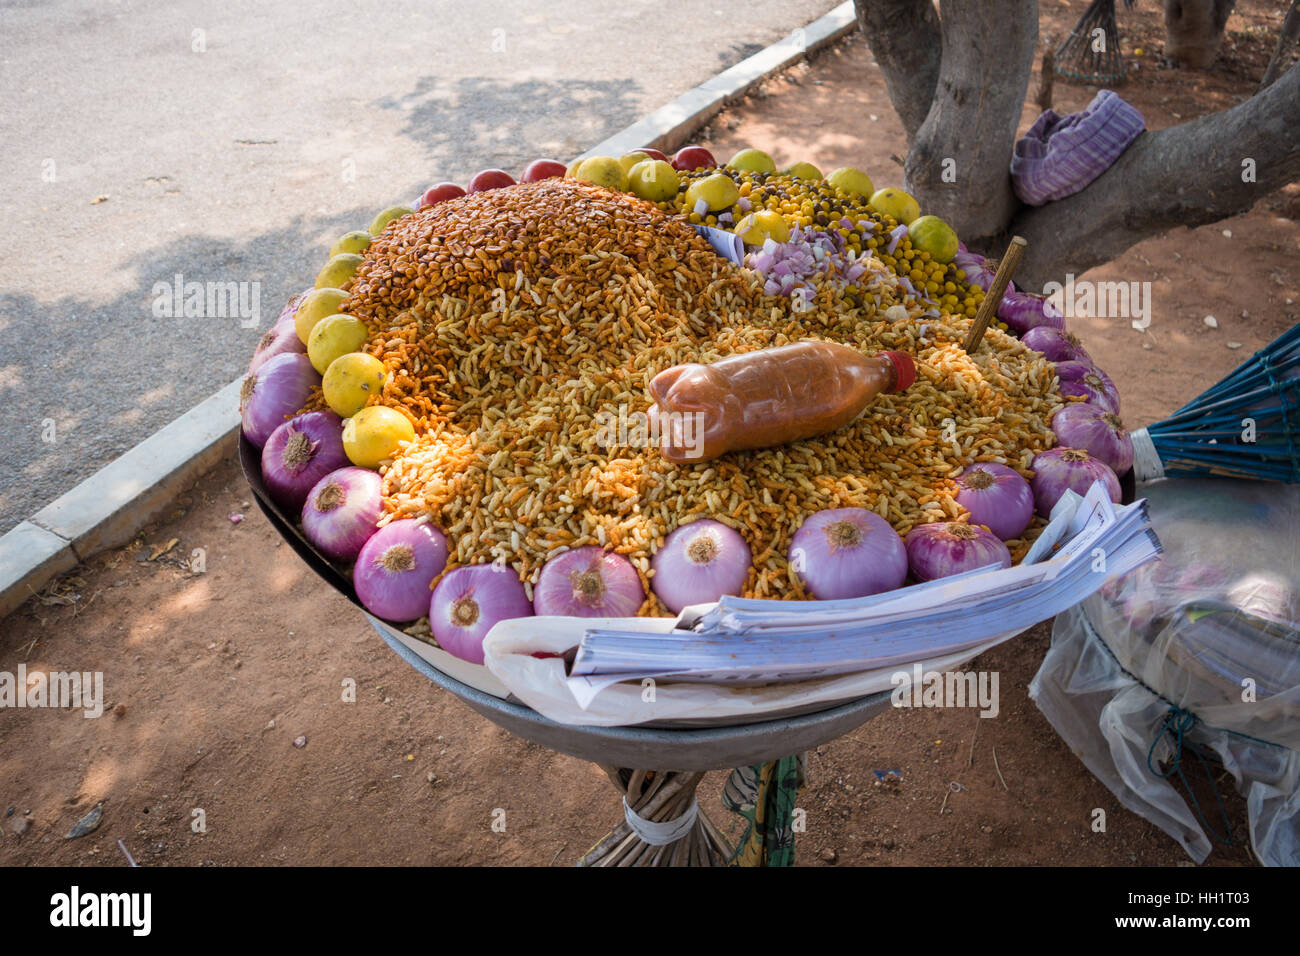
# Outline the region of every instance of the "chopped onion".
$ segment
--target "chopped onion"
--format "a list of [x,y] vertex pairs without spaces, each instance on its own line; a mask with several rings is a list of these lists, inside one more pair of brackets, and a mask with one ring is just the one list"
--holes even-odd
[[1028,347],[1043,354],[1047,359],[1054,362],[1077,361],[1091,362],[1091,358],[1073,334],[1048,326],[1040,326],[1029,330],[1021,336],[1022,343]]
[[375,531],[382,512],[382,479],[377,472],[364,468],[349,466],[337,470],[324,477],[309,491],[301,513],[304,534],[310,542],[326,555],[337,561],[351,561],[355,559],[368,539]]
[[352,572],[353,584],[358,598],[370,612],[383,619],[400,623],[414,621],[429,612],[432,580],[445,569],[448,553],[446,538],[442,532],[424,521],[404,519],[393,521],[370,536],[361,549]]
[[1019,336],[1037,327],[1048,327],[1064,330],[1064,316],[1046,296],[1026,292],[1008,291],[997,306],[996,314],[999,319],[1006,323],[1012,332]]
[[1005,541],[1018,538],[1028,526],[1034,514],[1034,497],[1028,481],[1011,467],[997,463],[979,463],[969,467],[956,481],[960,489],[955,498],[956,502],[969,512],[971,524],[986,526],[998,539]]
[[273,431],[262,450],[261,467],[264,483],[271,497],[279,504],[293,513],[299,513],[309,491],[323,476],[350,464],[341,440],[342,424],[340,417],[328,410],[302,414],[285,422]]
[[902,238],[908,234],[909,228],[907,225],[899,225],[889,233],[890,239],[886,249],[886,254],[892,256]]
[[637,572],[625,556],[594,546],[584,546],[555,556],[544,564],[534,589],[534,610],[537,615],[592,617],[611,617],[634,616],[645,601],[646,595]]
[[937,522],[917,526],[909,532],[905,543],[910,571],[916,580],[922,582],[991,566],[1006,568],[1011,566],[1011,555],[1005,544],[989,531],[979,526],[954,522]]
[[1047,517],[1067,489],[1084,496],[1096,481],[1103,480],[1111,500],[1119,504],[1122,495],[1118,478],[1110,467],[1083,449],[1059,447],[1039,453],[1033,460],[1031,466],[1036,473],[1031,483],[1039,515]]
[[307,355],[296,352],[284,352],[269,359],[255,372],[251,373],[244,379],[240,394],[241,419],[243,432],[250,442],[259,448],[263,447],[273,431],[307,402],[313,387],[321,384],[321,377],[315,370]]
[[792,538],[788,558],[795,572],[815,597],[827,600],[861,597],[894,589],[902,585],[907,575],[907,554],[902,540],[890,525],[877,514],[862,508],[846,508],[821,511],[807,518]]
[[1051,425],[1060,445],[1084,450],[1107,465],[1118,475],[1124,474],[1132,467],[1134,454],[1132,441],[1121,420],[1114,414],[1095,404],[1075,403],[1059,409],[1051,419]]
[[751,550],[743,537],[734,529],[717,521],[706,519],[678,527],[666,537],[664,544],[655,554],[651,562],[653,591],[670,611],[675,613],[690,605],[715,602],[724,595],[736,595],[740,593],[752,563]]
[[508,567],[496,564],[479,564],[455,568],[446,574],[434,589],[428,605],[430,629],[439,646],[456,657],[478,664],[484,663],[483,641],[493,626],[501,621],[533,615],[533,608],[516,573]]

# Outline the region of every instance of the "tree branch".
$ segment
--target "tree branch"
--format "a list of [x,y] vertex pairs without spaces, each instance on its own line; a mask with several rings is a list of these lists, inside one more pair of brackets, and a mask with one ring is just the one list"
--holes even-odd
[[1300,0],[1293,0],[1280,32],[1277,44],[1260,85],[1261,90],[1275,82],[1282,69],[1282,64],[1289,59],[1292,49],[1300,38]]
[[940,72],[940,24],[932,0],[855,0],[857,21],[883,74],[892,105],[903,123],[909,142],[913,139],[929,111]]
[[1030,244],[1016,281],[1031,290],[1070,271],[1076,275],[1110,260],[1143,239],[1183,225],[1193,228],[1248,210],[1260,198],[1300,177],[1300,149],[1294,132],[1300,125],[1300,68],[1291,68],[1279,81],[1233,108],[1164,130],[1142,133],[1109,170],[1078,194],[1038,207],[1023,207],[999,241],[1009,234],[1023,235]]
[[1032,70],[1037,38],[1038,0],[941,0],[942,47],[940,74],[929,112],[913,140],[905,166],[906,185],[925,211],[939,216],[955,228],[959,236],[985,236],[1001,231],[1018,206],[1009,176],[1009,162]]

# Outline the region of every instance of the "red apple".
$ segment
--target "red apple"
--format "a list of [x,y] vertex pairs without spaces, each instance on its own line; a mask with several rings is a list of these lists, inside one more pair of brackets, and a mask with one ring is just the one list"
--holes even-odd
[[669,158],[663,153],[656,149],[648,147],[641,147],[634,151],[647,154],[650,158],[661,161],[670,162]]
[[698,146],[686,146],[679,150],[671,160],[671,164],[676,171],[687,171],[703,167],[716,167],[717,163],[712,154],[705,148]]
[[417,209],[421,209],[447,200],[461,197],[465,195],[465,190],[456,184],[449,182],[441,182],[424,191],[417,204]]
[[509,174],[499,169],[489,169],[478,172],[469,182],[467,193],[471,194],[512,185],[517,183]]
[[520,179],[522,183],[534,182],[553,177],[563,177],[566,172],[566,164],[550,159],[537,159],[530,163],[526,168]]

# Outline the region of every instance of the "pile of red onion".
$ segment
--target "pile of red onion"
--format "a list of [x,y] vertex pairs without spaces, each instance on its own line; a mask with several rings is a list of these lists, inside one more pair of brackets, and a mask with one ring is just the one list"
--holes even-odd
[[537,615],[589,617],[619,617],[636,615],[646,598],[639,575],[625,556],[594,546],[585,546],[554,556],[543,566],[534,589],[533,607]]
[[832,600],[862,597],[894,589],[904,584],[908,569],[907,553],[899,534],[879,515],[860,507],[821,511],[808,517],[793,536],[788,557],[794,571],[810,592],[819,599]]

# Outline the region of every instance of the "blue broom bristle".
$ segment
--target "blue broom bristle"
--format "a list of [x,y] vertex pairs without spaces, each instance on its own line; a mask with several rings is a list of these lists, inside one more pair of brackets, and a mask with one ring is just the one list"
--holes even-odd
[[[1300,325],[1298,323],[1209,389],[1168,418],[1146,429],[1168,476],[1210,475],[1300,483],[1300,446],[1297,442],[1297,427],[1300,423]],[[1244,440],[1253,428],[1253,441]]]

